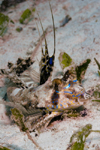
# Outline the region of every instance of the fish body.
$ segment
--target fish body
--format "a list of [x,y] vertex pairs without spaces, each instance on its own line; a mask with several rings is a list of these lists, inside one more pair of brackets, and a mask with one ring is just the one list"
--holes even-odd
[[63,85],[61,90],[59,91],[55,90],[51,98],[51,104],[47,106],[48,111],[49,110],[58,112],[61,111],[61,112],[67,109],[71,109],[76,108],[84,104],[83,103],[81,100],[84,99],[84,95],[85,91],[83,87],[80,85],[79,85],[77,80],[76,79],[72,81],[69,81],[67,84]]
[[[85,99],[84,94],[85,96],[85,90],[79,83],[75,78],[73,81],[69,81],[69,82],[64,84],[64,86],[62,82],[62,85],[63,86],[59,85],[63,88],[59,89],[61,90],[59,91],[52,89],[52,92],[48,94],[51,94],[47,96],[50,98],[46,101],[45,102],[45,108],[46,110],[45,109],[46,114],[44,118],[39,121],[35,127],[37,129],[43,126],[47,126],[54,117],[58,116],[63,114],[66,110],[73,109],[77,108],[83,105],[82,99],[83,100]],[[50,114],[48,113],[51,112]],[[61,82],[58,83],[60,83],[61,84]]]
[[[37,129],[48,125],[51,120],[56,116],[61,115],[67,110],[72,109],[74,109],[83,105],[82,99],[83,101],[85,92],[84,88],[79,84],[79,83],[75,78],[74,80],[70,81],[63,83],[60,80],[59,83],[59,87],[60,85],[59,91],[52,88],[51,87],[52,81],[47,82],[44,84],[38,87],[35,91],[31,89],[22,89],[14,87],[9,87],[7,90],[7,94],[10,101],[11,102],[15,104],[18,103],[22,106],[18,108],[18,104],[16,105],[18,110],[19,109],[24,108],[22,113],[24,113],[24,115],[28,116],[26,120],[25,118],[25,124],[28,125],[29,130],[32,131],[35,129]],[[43,115],[43,110],[46,113],[44,114]],[[44,110],[42,109],[43,107],[44,109]],[[33,112],[35,111],[36,113]],[[38,118],[40,119],[37,119]]]
[[[42,45],[41,47],[42,55],[41,60],[39,65],[40,69],[40,73],[39,75],[35,72],[34,74],[34,70],[32,73],[30,68],[34,61],[33,62],[30,56],[28,59],[23,60],[19,57],[15,65],[11,64],[13,63],[8,63],[8,67],[10,71],[2,70],[1,69],[1,73],[6,75],[12,82],[16,84],[17,87],[9,87],[7,91],[7,93],[9,100],[10,101],[16,105],[12,105],[15,107],[17,106],[17,109],[22,109],[23,106],[23,108],[24,114],[28,113],[28,117],[23,120],[27,123],[25,124],[30,124],[29,130],[31,131],[46,125],[46,127],[53,117],[60,115],[66,110],[76,108],[84,104],[80,100],[84,99],[85,91],[84,89],[79,83],[76,79],[72,79],[68,80],[69,76],[69,74],[63,77],[64,83],[61,79],[56,79],[57,83],[48,80],[53,70],[55,57],[56,46],[55,45],[55,31],[54,20],[52,11],[50,3],[49,4],[51,11],[53,24],[54,38],[54,51],[52,56],[50,58],[48,51],[47,42],[45,37],[45,54],[43,51]],[[27,80],[33,79],[32,83],[27,85],[25,80],[24,80],[20,77],[27,77],[28,79],[27,73],[25,76],[24,71],[28,70],[29,74],[31,74],[29,79]],[[33,84],[34,79],[37,83],[39,79],[39,83],[35,89],[34,84],[34,82]],[[33,117],[32,115],[32,111],[29,110],[33,109]],[[40,119],[35,119],[34,120],[35,116]],[[45,111],[45,115],[41,112]],[[38,116],[35,112],[36,112],[40,115]],[[41,27],[42,25],[41,21],[40,20]],[[44,30],[42,26],[43,34]],[[36,111],[37,108],[40,111]],[[65,80],[66,76],[68,78]],[[30,113],[31,115],[30,117],[29,115]]]

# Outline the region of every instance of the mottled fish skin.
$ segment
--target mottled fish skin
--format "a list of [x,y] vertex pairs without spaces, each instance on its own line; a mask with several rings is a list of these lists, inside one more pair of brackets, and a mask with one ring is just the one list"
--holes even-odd
[[[50,57],[48,52],[48,48],[46,38],[45,36],[45,52],[44,54],[43,49],[41,46],[42,56],[39,66],[40,66],[40,85],[44,84],[48,79],[50,77],[53,70],[55,57],[56,45],[55,31],[55,27],[53,14],[50,2],[49,1],[49,5],[51,13],[53,25],[54,40],[54,51],[52,56]],[[44,34],[44,31],[42,23],[38,13],[37,11],[38,16],[41,26],[41,27]]]
[[[63,85],[61,90],[59,91],[55,90],[52,95],[51,97],[51,101],[48,106],[47,104],[45,107],[46,107],[46,114],[43,119],[42,117],[39,121],[37,120],[35,120],[34,124],[32,123],[33,124],[31,128],[31,130],[35,129],[40,130],[40,128],[45,127],[49,124],[52,119],[57,116],[62,114],[65,110],[78,108],[79,107],[84,104],[80,101],[84,99],[84,95],[85,91],[84,89],[75,78],[73,81],[69,81],[67,84]],[[51,114],[48,113],[51,112]]]
[[[35,129],[41,128],[43,126],[47,126],[53,117],[57,116],[61,114],[62,114],[63,111],[67,109],[71,109],[76,108],[84,104],[79,100],[84,99],[84,96],[85,90],[79,85],[77,80],[75,79],[67,82],[66,84],[62,85],[60,90],[55,90],[49,100],[49,105],[47,104],[44,106],[46,110],[46,114],[42,116],[41,110],[39,114],[39,115],[36,116],[36,118],[35,120],[32,116],[32,121],[30,116],[26,117],[28,118],[26,122],[24,122],[28,125],[29,124],[30,131],[32,131]],[[16,78],[18,78],[16,80],[9,77],[9,72],[7,72],[7,76],[15,83],[19,84],[19,87],[21,87],[24,89],[19,89],[13,88],[11,87],[7,92],[9,99],[10,100],[13,102],[17,101],[24,107],[28,110],[27,107],[29,108],[30,106],[28,102],[31,100],[31,105],[38,101],[39,100],[39,96],[36,93],[38,90],[37,88],[35,92],[36,95],[36,99],[34,99],[34,89],[33,91],[29,91],[29,86],[25,86],[27,85],[19,78],[22,74],[33,62],[30,58],[26,60],[29,61],[29,65],[24,67],[24,63],[28,64],[24,61],[21,60],[23,59],[18,59],[16,66],[11,66],[11,64],[8,66],[11,71],[10,70],[11,74],[15,68],[16,72],[16,73],[14,77],[17,76]],[[55,50],[56,52],[55,43],[55,29],[53,15],[50,3],[49,3],[51,11],[53,23],[54,37],[54,51],[52,56],[51,57],[49,56],[47,44],[46,39],[45,40],[45,54],[41,48],[42,53],[42,57],[39,65],[40,67],[40,77],[36,78],[39,75],[35,76],[34,73],[34,71],[31,75],[31,78],[36,81],[38,82],[38,78],[40,81],[40,85],[45,84],[46,84],[46,82],[50,76],[53,70],[54,63],[55,57]],[[44,93],[43,86],[40,90],[43,95],[43,91]],[[48,94],[50,90],[50,89],[46,89],[47,91]],[[45,99],[43,99],[45,102],[46,97],[46,93],[45,95]],[[41,103],[42,100],[40,99],[39,103]],[[42,99],[42,95],[40,93],[41,97]],[[35,111],[36,107],[35,110],[33,107],[34,111]],[[23,68],[23,70],[20,69]],[[51,112],[51,114],[48,113]],[[16,99],[14,98],[17,97]]]
[[67,109],[76,108],[84,104],[83,103],[83,102],[80,101],[83,99],[84,99],[84,95],[85,91],[83,87],[80,85],[79,85],[77,80],[75,78],[73,81],[69,81],[69,83],[68,83],[62,87],[61,91],[57,91],[57,90],[54,92],[52,98],[51,96],[51,101],[50,105],[47,106],[47,110],[55,111],[56,112],[63,111]]
[[45,55],[42,50],[42,56],[39,66],[40,64],[40,85],[44,84],[48,79],[50,77],[51,73],[53,70],[55,55],[55,50],[54,53],[51,57],[49,56],[47,44],[46,39],[45,40]]

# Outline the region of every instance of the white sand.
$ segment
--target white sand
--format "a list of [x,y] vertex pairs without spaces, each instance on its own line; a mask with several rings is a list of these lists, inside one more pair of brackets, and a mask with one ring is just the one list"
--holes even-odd
[[[59,28],[56,31],[56,52],[55,67],[55,71],[61,71],[61,68],[59,64],[58,57],[60,52],[64,51],[69,54],[77,65],[89,57],[92,60],[89,66],[84,79],[83,86],[87,89],[90,87],[95,85],[100,82],[99,78],[97,74],[98,68],[94,60],[94,56],[99,62],[100,54],[100,49],[99,51],[100,45],[100,1],[96,0],[84,1],[86,0],[51,0],[52,9],[54,14],[55,26]],[[18,57],[26,57],[26,52],[33,51],[35,47],[33,43],[37,41],[39,37],[37,30],[34,31],[30,28],[36,27],[34,20],[30,21],[28,25],[21,25],[17,22],[22,11],[28,7],[31,7],[33,2],[34,1],[30,0],[18,5],[14,9],[12,6],[13,13],[9,13],[5,12],[15,23],[14,25],[10,24],[9,26],[8,33],[2,38],[0,38],[0,68],[6,68],[8,60],[15,63]],[[53,126],[48,128],[45,132],[40,133],[38,137],[34,137],[34,133],[31,133],[33,136],[44,150],[66,150],[70,139],[71,135],[81,127],[88,123],[92,124],[94,130],[100,130],[100,104],[93,103],[87,106],[88,110],[88,115],[84,117],[79,117],[75,119],[71,118],[67,118],[62,121],[55,122]],[[0,143],[5,145],[12,149],[19,150],[35,150],[35,146],[27,137],[25,133],[21,133],[16,125],[9,125],[9,119],[5,114],[5,106],[0,105]],[[50,25],[52,25],[51,15],[48,3],[48,1],[37,1],[37,9],[39,12],[44,28],[44,29]],[[95,150],[100,144],[100,133],[93,133],[87,138],[86,145],[86,150]],[[53,32],[49,32],[47,35],[47,38],[50,55],[52,55],[53,51]],[[63,27],[60,27],[60,22],[66,15],[70,15],[72,19],[70,22]],[[2,76],[0,76],[1,81],[0,82],[0,95],[2,98],[5,94],[6,90],[3,86],[4,84],[4,80]],[[41,54],[41,49],[39,48],[36,53],[34,57],[35,60],[40,60]],[[19,26],[23,26],[23,32],[17,33],[15,29]],[[41,26],[40,28],[39,26],[41,34],[42,34]]]

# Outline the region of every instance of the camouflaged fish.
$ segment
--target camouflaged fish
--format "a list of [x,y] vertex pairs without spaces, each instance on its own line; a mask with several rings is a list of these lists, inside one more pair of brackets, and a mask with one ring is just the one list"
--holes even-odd
[[[46,39],[45,37],[45,52],[44,54],[42,49],[42,57],[40,63],[40,80],[39,84],[40,84],[36,89],[32,83],[31,86],[22,80],[21,77],[23,73],[26,69],[30,67],[33,62],[30,58],[26,59],[23,61],[20,59],[18,59],[16,65],[12,65],[11,63],[8,64],[9,70],[10,71],[2,70],[1,69],[2,74],[4,74],[10,79],[17,85],[19,85],[19,87],[9,87],[7,90],[7,94],[10,101],[11,102],[4,102],[5,105],[10,105],[8,106],[14,107],[18,109],[25,115],[24,122],[25,123],[27,128],[31,131],[42,127],[43,126],[47,126],[52,119],[56,116],[61,115],[65,110],[72,109],[76,108],[84,104],[83,103],[82,101],[87,98],[85,97],[86,93],[84,89],[80,83],[78,82],[76,78],[69,78],[69,76],[74,76],[70,74],[68,69],[61,79],[57,78],[52,81],[47,79],[50,77],[50,76],[53,69],[55,56],[55,31],[53,15],[50,3],[49,3],[51,11],[53,23],[54,37],[54,52],[53,56],[50,57],[48,53],[48,49]],[[33,80],[39,80],[34,78],[39,75],[35,74],[37,76],[33,75]],[[24,68],[23,69],[23,70],[20,69]],[[0,102],[0,103],[4,103],[2,102]]]
[[[83,102],[85,99],[85,94],[86,94],[85,90],[76,79],[72,81],[67,83],[64,86],[62,82],[60,85],[60,91],[53,89],[52,90],[51,95],[50,95],[48,100],[47,100],[45,105],[46,111],[47,115],[48,114],[45,118],[45,119],[41,121],[41,124],[40,121],[37,125],[37,128],[40,127],[40,123],[42,126],[42,123],[48,125],[48,124],[51,120],[51,119],[55,117],[55,116],[62,115],[62,113],[65,113],[63,112],[70,109],[74,109],[79,107],[83,105],[84,104]],[[48,111],[52,113],[50,114],[47,113]],[[39,127],[38,125],[39,123]]]

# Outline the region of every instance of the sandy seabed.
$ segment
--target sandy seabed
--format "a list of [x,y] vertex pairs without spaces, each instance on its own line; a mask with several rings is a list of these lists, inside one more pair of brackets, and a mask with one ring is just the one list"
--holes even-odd
[[[59,64],[58,57],[60,52],[64,51],[69,54],[72,58],[76,65],[78,65],[82,62],[88,58],[90,58],[91,62],[86,72],[83,84],[84,88],[87,89],[96,85],[100,83],[99,75],[97,74],[98,68],[94,60],[94,56],[99,62],[100,54],[100,49],[99,51],[100,45],[100,1],[96,0],[87,1],[83,0],[51,0],[52,9],[53,11],[56,30],[56,56],[55,61],[54,72],[61,71],[61,68]],[[7,32],[3,38],[0,38],[0,69],[7,68],[8,61],[15,63],[19,56],[20,57],[25,58],[27,55],[27,53],[33,53],[35,48],[35,44],[36,44],[39,38],[38,31],[32,28],[36,28],[35,19],[31,20],[27,25],[21,25],[19,22],[19,17],[24,10],[31,7],[34,1],[30,0],[19,4],[15,7],[11,7],[10,9],[5,12],[16,24],[10,24]],[[35,138],[34,133],[30,133],[33,137],[39,144],[44,150],[66,150],[70,140],[70,138],[74,132],[78,130],[81,127],[89,123],[92,124],[93,130],[100,130],[100,104],[95,103],[91,104],[89,103],[86,107],[88,111],[87,116],[83,117],[74,118],[66,118],[62,121],[55,122],[53,126],[48,128],[47,130],[41,133]],[[4,105],[0,105],[0,144],[4,145],[13,150],[34,150],[36,149],[34,145],[27,137],[25,133],[20,132],[19,128],[15,125],[11,125],[9,119],[6,115],[6,109]],[[50,12],[49,5],[47,0],[36,0],[36,7],[39,12],[43,25],[44,29],[52,25],[51,13]],[[87,138],[85,146],[85,150],[100,150],[100,133],[91,133]],[[49,50],[50,55],[52,55],[54,47],[53,44],[53,34],[51,26],[49,31],[46,36],[48,44]],[[0,75],[0,97],[3,98],[6,92],[7,87],[4,84],[5,79]],[[35,67],[38,71],[38,64],[41,57],[41,46],[35,52],[33,58],[37,63]],[[63,27],[60,27],[60,21],[67,15],[71,15],[72,20]],[[23,28],[21,33],[16,32],[16,28],[19,26]],[[40,26],[39,27],[40,32],[42,35],[42,30]],[[12,13],[8,12],[12,11]]]

